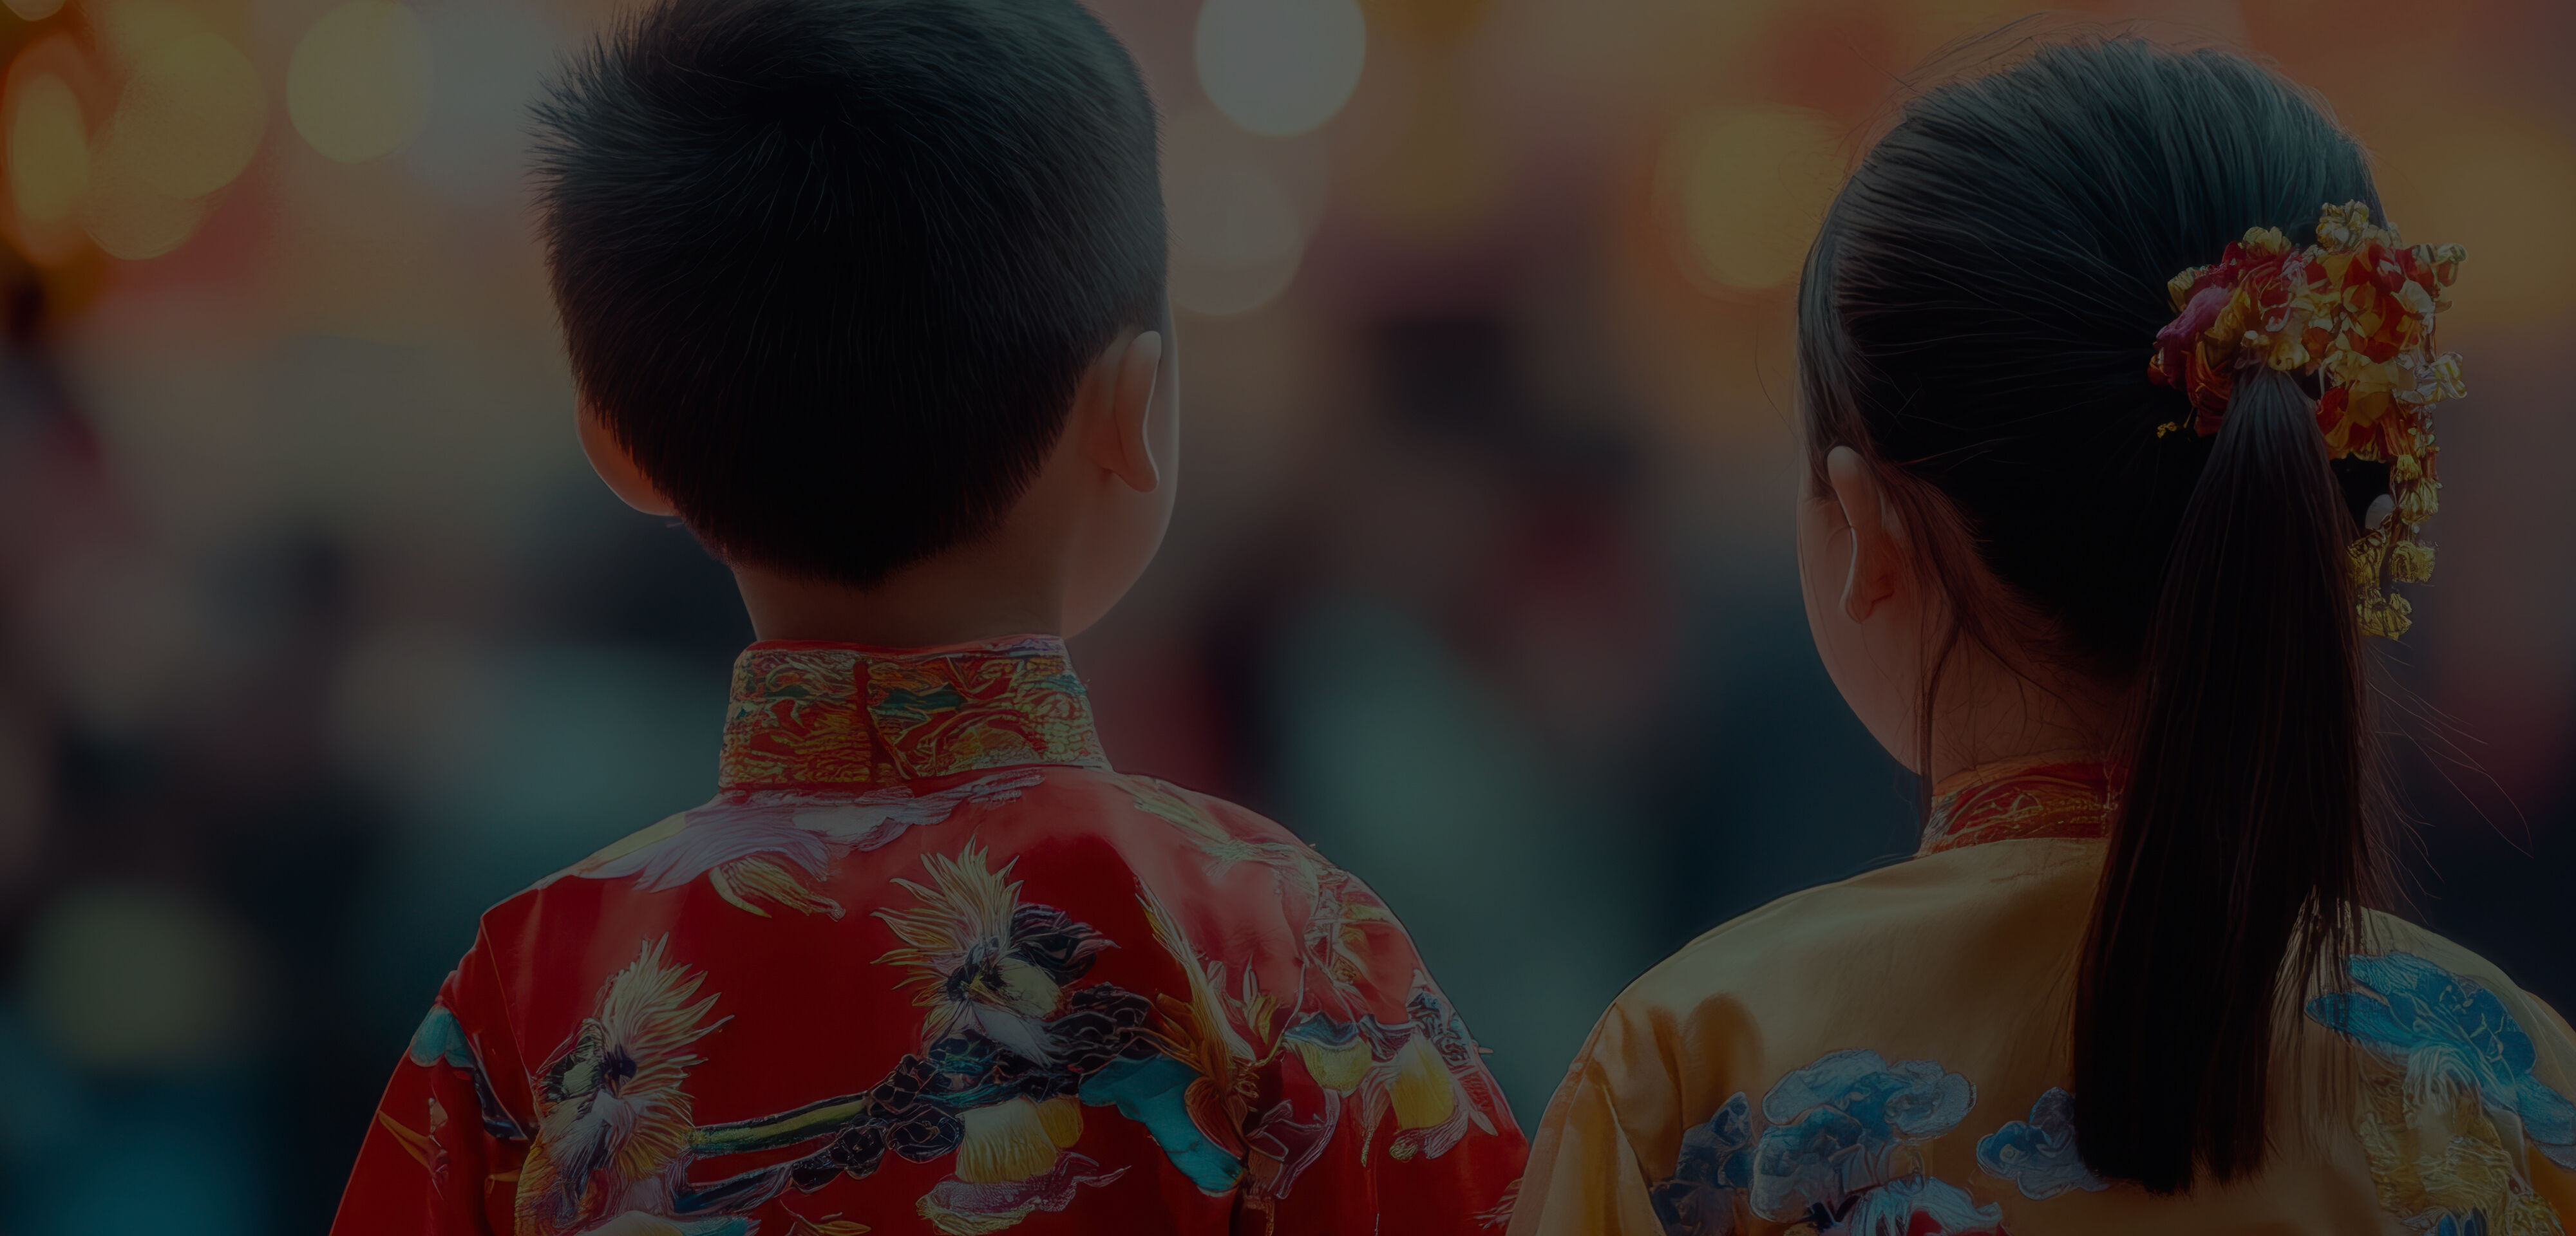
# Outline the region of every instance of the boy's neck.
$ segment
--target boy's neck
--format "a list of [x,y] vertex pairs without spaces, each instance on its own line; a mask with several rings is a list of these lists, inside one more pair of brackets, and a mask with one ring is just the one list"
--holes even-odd
[[1025,634],[1062,634],[1064,589],[1050,565],[998,539],[959,547],[899,570],[870,589],[794,576],[756,566],[736,565],[732,567],[757,639],[847,643],[889,648],[941,647]]

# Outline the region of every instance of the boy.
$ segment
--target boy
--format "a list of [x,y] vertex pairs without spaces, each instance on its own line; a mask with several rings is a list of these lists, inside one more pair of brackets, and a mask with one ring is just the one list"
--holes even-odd
[[494,909],[399,1062],[342,1204],[335,1232],[849,1235],[907,1231],[1442,1233],[1496,1222],[1525,1146],[1470,1039],[1381,902],[1277,826],[1229,804],[1108,768],[1061,640],[1104,614],[1145,568],[1169,520],[1178,435],[1152,108],[1123,49],[1072,0],[662,0],[575,65],[541,107],[544,218],[554,285],[582,395],[582,443],[606,483],[638,509],[680,518],[733,568],[760,640],[738,661],[715,800],[625,839]]

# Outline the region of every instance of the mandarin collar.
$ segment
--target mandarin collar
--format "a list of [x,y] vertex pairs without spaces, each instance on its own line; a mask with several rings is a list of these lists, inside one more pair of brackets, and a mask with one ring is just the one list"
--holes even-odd
[[720,785],[725,789],[865,789],[958,773],[1021,765],[1106,766],[1085,692],[1060,637],[1039,635],[928,649],[897,649],[807,641],[765,641],[751,645],[736,661],[720,762]]
[[2108,835],[2118,796],[2113,766],[2096,759],[2046,756],[1981,766],[1946,778],[1935,789],[1931,813],[1917,855],[1926,855],[1991,841],[2028,838],[2100,838]]

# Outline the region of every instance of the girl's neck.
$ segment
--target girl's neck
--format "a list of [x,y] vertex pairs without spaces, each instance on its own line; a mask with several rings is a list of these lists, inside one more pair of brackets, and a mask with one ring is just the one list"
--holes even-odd
[[1972,642],[1963,642],[1943,674],[1931,719],[1929,758],[1920,771],[1934,786],[1964,771],[1991,764],[2046,759],[2105,758],[2115,745],[2121,719],[2121,692],[2116,687],[2073,675],[2019,671]]

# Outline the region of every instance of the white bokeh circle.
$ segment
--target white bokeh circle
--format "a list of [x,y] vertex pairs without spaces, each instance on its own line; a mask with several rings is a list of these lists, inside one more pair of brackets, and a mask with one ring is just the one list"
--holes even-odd
[[1332,118],[1349,99],[1358,82],[1365,61],[1366,23],[1356,0],[1206,0],[1195,27],[1195,62],[1202,88],[1221,112],[1249,131],[1276,137],[1308,132]]

